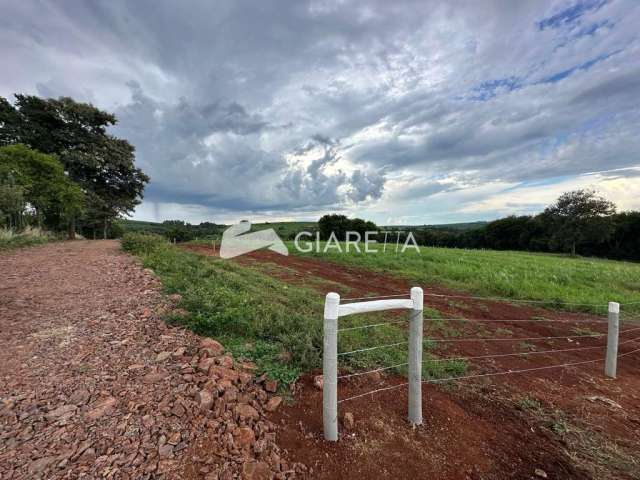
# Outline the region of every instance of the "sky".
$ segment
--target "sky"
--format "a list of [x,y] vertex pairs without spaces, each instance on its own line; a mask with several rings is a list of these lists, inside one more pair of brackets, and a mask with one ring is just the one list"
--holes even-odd
[[564,191],[591,187],[618,204],[619,210],[640,209],[640,2],[635,0],[503,1],[225,1],[0,1],[0,95],[11,100],[15,92],[49,97],[70,96],[116,114],[119,122],[110,132],[131,142],[136,148],[136,164],[152,178],[132,218],[153,221],[176,219],[229,223],[244,219],[256,221],[313,220],[330,211],[360,217],[385,225],[454,223],[540,212]]

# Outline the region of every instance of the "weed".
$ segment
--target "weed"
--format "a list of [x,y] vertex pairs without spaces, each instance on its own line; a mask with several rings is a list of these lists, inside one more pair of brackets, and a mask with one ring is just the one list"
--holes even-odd
[[436,379],[453,378],[462,376],[467,372],[468,366],[467,362],[463,360],[445,360],[429,357],[423,361],[423,378],[428,379]]
[[518,346],[521,350],[532,351],[537,351],[537,346],[529,342],[524,341],[519,343]]
[[548,425],[551,430],[555,433],[559,435],[564,435],[570,431],[570,426],[566,420],[561,412],[556,412],[556,417],[554,420],[550,421]]
[[496,329],[495,333],[500,336],[512,336],[513,334],[514,333],[510,330],[505,328],[499,328],[497,329]]
[[515,403],[518,408],[522,410],[539,410],[542,408],[541,404],[537,399],[527,396],[525,396],[516,401]]
[[448,302],[447,302],[450,307],[462,310],[468,308],[468,306],[464,303],[460,301],[454,300],[448,300]]
[[481,304],[476,305],[476,306],[477,309],[483,312],[490,312],[490,310],[489,306],[483,303]]
[[573,327],[571,331],[576,335],[585,336],[601,335],[601,332],[595,331],[587,327]]

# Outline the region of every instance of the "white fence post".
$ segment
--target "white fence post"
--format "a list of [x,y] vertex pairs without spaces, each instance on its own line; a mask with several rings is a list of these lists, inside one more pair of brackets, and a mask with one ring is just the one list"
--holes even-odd
[[422,288],[414,286],[411,290],[411,299],[413,302],[413,307],[410,313],[410,323],[408,363],[409,390],[408,403],[408,417],[410,422],[415,425],[422,425],[422,363],[423,341],[423,301],[424,297]]
[[612,378],[616,378],[618,348],[619,330],[619,317],[620,307],[619,303],[613,302],[609,302],[608,309],[608,323],[607,344],[605,368],[605,375]]
[[324,314],[324,334],[323,357],[323,416],[324,436],[326,441],[338,441],[337,385],[337,340],[338,318],[338,309],[340,301],[340,296],[336,293],[331,292],[326,295]]

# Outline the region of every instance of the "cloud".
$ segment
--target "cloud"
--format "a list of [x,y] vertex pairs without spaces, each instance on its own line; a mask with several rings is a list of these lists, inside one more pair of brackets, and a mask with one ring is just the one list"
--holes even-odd
[[[179,214],[193,220],[271,215],[280,218],[312,218],[326,211],[367,214],[377,221],[469,220],[536,209],[548,199],[541,184],[578,185],[593,172],[629,170],[640,164],[639,115],[636,106],[640,91],[639,40],[636,34],[640,4],[631,0],[609,2],[603,0],[523,2],[381,2],[316,0],[296,2],[194,1],[186,8],[145,0],[136,2],[5,3],[0,9],[0,50],[3,60],[0,95],[25,92],[48,96],[69,95],[115,112],[120,121],[112,132],[135,144],[138,164],[152,177],[143,204],[137,211],[138,218],[162,219]],[[594,183],[611,186],[612,179],[605,175],[592,177]],[[468,209],[468,198],[487,208]],[[623,204],[634,204],[613,191]]]

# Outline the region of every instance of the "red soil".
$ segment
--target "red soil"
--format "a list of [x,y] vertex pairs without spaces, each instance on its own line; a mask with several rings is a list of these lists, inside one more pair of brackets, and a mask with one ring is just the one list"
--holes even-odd
[[[621,466],[612,461],[601,470],[582,471],[566,454],[566,437],[556,435],[543,425],[542,415],[519,413],[513,407],[515,400],[525,398],[536,399],[546,412],[562,411],[563,418],[597,436],[601,445],[606,440],[622,452],[640,452],[640,353],[619,358],[617,380],[604,377],[602,362],[458,382],[461,388],[448,392],[446,385],[425,385],[424,394],[425,426],[412,430],[406,422],[406,388],[395,389],[340,404],[340,412],[352,411],[356,419],[354,431],[341,431],[341,439],[336,445],[321,441],[321,392],[309,386],[309,379],[303,380],[292,405],[278,413],[278,419],[287,425],[278,441],[294,459],[316,468],[317,476],[327,478],[369,478],[393,476],[400,478],[535,478],[535,468],[543,469],[550,478],[584,478],[597,472],[597,478],[640,478],[640,454],[636,455],[635,467]],[[597,332],[606,332],[605,318],[587,314],[553,311],[528,305],[476,299],[437,285],[422,285],[426,292],[425,307],[437,309],[444,317],[483,320],[528,320],[539,317],[556,321],[444,323],[460,333],[460,338],[510,338],[514,341],[464,341],[439,344],[436,353],[440,356],[472,356],[524,352],[529,348],[541,351],[605,345],[605,338],[565,338],[582,333],[572,329],[585,328]],[[268,251],[259,251],[234,259],[239,263],[257,267],[282,280],[317,290],[321,295],[332,289],[348,297],[408,293],[411,283],[402,278],[311,258],[278,255]],[[604,358],[604,348],[470,361],[470,375],[534,368]],[[339,385],[339,397],[344,398],[378,388],[406,382],[402,377],[381,376],[376,383],[365,377]],[[442,329],[426,319],[425,336],[444,339]],[[631,341],[620,345],[620,354],[640,348],[640,341]],[[574,445],[579,450],[575,455],[580,461],[590,463],[594,456]],[[621,341],[640,338],[640,331],[621,333]],[[208,255],[214,254],[209,247],[189,246],[189,250]],[[523,345],[521,337],[563,337],[553,340],[528,340]],[[639,326],[622,324],[621,331]]]

